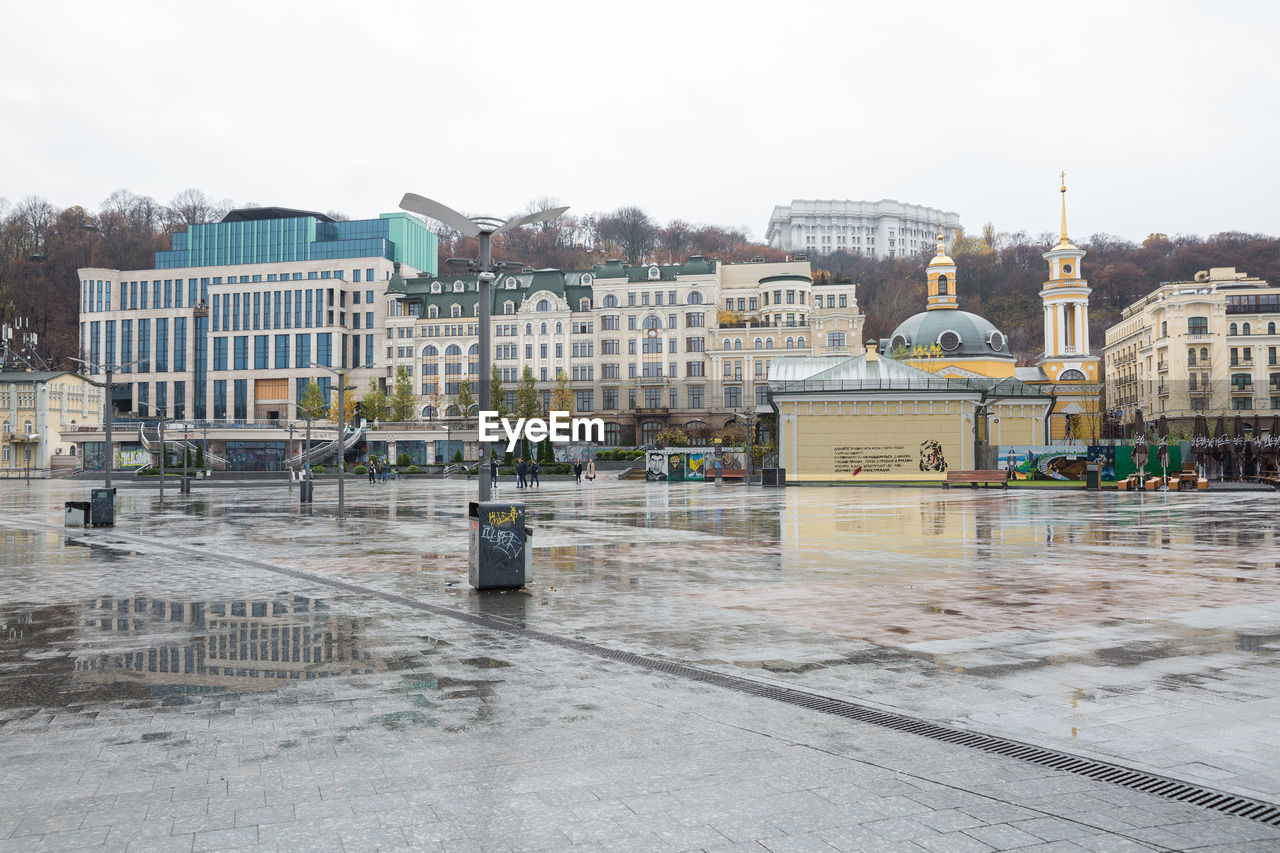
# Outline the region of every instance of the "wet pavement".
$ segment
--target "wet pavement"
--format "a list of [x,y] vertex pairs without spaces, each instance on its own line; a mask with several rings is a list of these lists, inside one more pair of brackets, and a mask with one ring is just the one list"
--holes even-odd
[[334,519],[335,482],[319,481],[310,511],[284,483],[200,490],[189,496],[121,488],[115,528],[63,529],[62,501],[87,497],[88,483],[0,483],[0,850],[440,849],[869,850],[1280,849],[1280,829],[993,754],[832,716],[557,645],[555,637],[803,691],[1089,757],[1268,802],[1280,802],[1280,554],[1272,493],[1148,494],[806,488],[778,490],[697,484],[551,483],[531,494],[504,487],[498,497],[527,500],[535,525],[535,580],[525,592],[477,593],[466,584],[467,527],[461,513],[476,484],[434,481],[348,482],[346,521]]

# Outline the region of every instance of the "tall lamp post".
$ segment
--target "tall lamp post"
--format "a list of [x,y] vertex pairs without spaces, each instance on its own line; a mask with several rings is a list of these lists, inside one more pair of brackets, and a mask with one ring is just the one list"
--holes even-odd
[[359,365],[347,368],[337,368],[319,363],[311,362],[310,366],[324,370],[338,377],[338,441],[337,457],[338,479],[338,496],[337,517],[340,522],[343,518],[344,510],[345,426],[345,391],[354,390],[354,386],[346,386],[346,377],[352,372],[373,365]]
[[72,360],[92,369],[101,370],[105,373],[104,394],[104,406],[103,415],[105,435],[105,477],[104,488],[111,488],[111,478],[114,465],[114,456],[112,440],[113,405],[111,397],[112,385],[112,374],[118,371],[122,372],[128,368],[141,363],[144,360],[135,360],[125,364],[111,364],[101,365],[77,358],[72,358]]
[[[491,238],[495,235],[527,224],[555,220],[567,210],[567,206],[548,209],[510,220],[503,220],[488,216],[469,217],[438,202],[413,193],[406,193],[399,204],[402,209],[433,219],[453,228],[466,237],[478,237],[478,259],[451,258],[446,262],[452,266],[463,268],[478,274],[479,334],[479,376],[483,380],[479,384],[478,409],[485,412],[491,409],[489,377],[491,372],[491,354],[490,349],[491,285],[498,272],[507,269],[521,269],[523,264],[511,262],[493,263],[491,252]],[[479,501],[486,502],[490,500],[490,478],[479,472]],[[481,452],[480,465],[484,466],[486,453]]]

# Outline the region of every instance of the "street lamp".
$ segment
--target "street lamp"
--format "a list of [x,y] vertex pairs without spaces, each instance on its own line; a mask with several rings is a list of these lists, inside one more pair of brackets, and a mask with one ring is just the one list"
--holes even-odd
[[322,369],[338,377],[338,441],[337,457],[338,479],[338,496],[337,517],[340,522],[343,518],[344,508],[345,427],[345,399],[344,395],[346,390],[354,390],[354,386],[346,386],[346,378],[351,372],[373,366],[371,365],[359,365],[347,368],[343,367],[336,368],[329,365],[312,362],[308,366]]
[[143,359],[135,360],[126,364],[116,365],[111,364],[101,365],[77,358],[70,359],[90,368],[105,371],[105,383],[104,418],[106,453],[105,479],[104,488],[111,488],[111,477],[114,464],[114,455],[112,441],[113,403],[111,398],[112,384],[112,373],[118,371],[122,372],[129,367],[142,363]]
[[[478,374],[483,379],[490,376],[491,368],[490,338],[491,286],[498,272],[507,269],[517,270],[522,268],[522,264],[511,262],[493,263],[491,252],[491,236],[528,224],[555,220],[567,210],[568,206],[549,209],[506,221],[488,216],[468,217],[440,203],[413,193],[406,193],[399,204],[401,208],[448,225],[467,237],[478,237],[478,259],[449,258],[447,263],[478,274],[479,334],[479,357]],[[489,381],[480,381],[478,407],[480,411],[489,411],[491,406]],[[487,502],[490,498],[490,481],[488,476],[478,476],[480,502]],[[480,464],[485,462],[482,453]]]

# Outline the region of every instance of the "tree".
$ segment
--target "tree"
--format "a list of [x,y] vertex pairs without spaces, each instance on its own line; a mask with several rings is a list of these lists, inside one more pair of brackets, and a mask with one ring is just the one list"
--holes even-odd
[[551,395],[551,410],[556,411],[568,412],[571,417],[575,409],[574,392],[570,389],[568,375],[562,370],[558,370],[556,384]]
[[328,405],[320,388],[316,381],[312,379],[306,384],[301,398],[298,402],[298,416],[303,419],[324,419],[328,411]]
[[[349,388],[340,395],[335,393],[328,412],[329,420],[337,422],[340,415],[345,424],[351,424],[356,410],[357,401],[354,392]],[[339,407],[341,402],[341,413]]]
[[371,381],[369,387],[361,401],[361,408],[366,419],[373,421],[384,421],[388,420],[391,410],[387,397],[376,381]]
[[470,416],[475,408],[476,404],[474,395],[469,380],[463,380],[459,386],[458,394],[456,396],[456,402],[462,414],[463,419]]
[[230,200],[216,201],[197,188],[189,188],[177,193],[164,211],[164,221],[168,228],[175,229],[186,226],[216,222],[222,219],[232,207]]
[[[542,412],[533,372],[531,366],[525,364],[517,388],[516,409],[515,416],[522,418],[531,418],[539,416]],[[527,456],[527,439],[522,439],[522,455]]]
[[501,374],[501,370],[497,365],[493,365],[491,371],[490,380],[490,405],[493,410],[497,411],[500,417],[510,414],[506,411],[505,396],[505,390],[502,383]]
[[390,399],[390,419],[395,422],[406,422],[415,420],[415,411],[416,405],[413,393],[412,381],[405,366],[400,364],[396,370],[392,395]]
[[616,243],[628,263],[637,264],[646,259],[652,252],[657,242],[658,228],[651,218],[639,207],[632,206],[620,208],[598,219],[597,228],[600,238],[606,241]]

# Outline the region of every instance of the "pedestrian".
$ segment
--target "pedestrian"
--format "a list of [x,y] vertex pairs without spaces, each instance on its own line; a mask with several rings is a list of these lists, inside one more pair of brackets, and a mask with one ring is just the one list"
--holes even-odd
[[524,488],[526,485],[527,466],[524,458],[520,458],[517,463],[517,488]]
[[593,482],[596,476],[596,468],[594,458],[588,460],[586,475],[588,481]]
[[536,487],[540,488],[539,475],[540,469],[540,465],[536,459],[531,459],[530,466],[530,483],[531,487]]
[[495,457],[491,457],[490,464],[490,473],[491,487],[496,490],[498,483],[498,461]]
[[376,462],[372,457],[367,460],[368,464],[367,475],[368,473],[368,480],[371,484],[375,483],[376,475]]
[[574,471],[576,483],[580,485],[582,476],[582,467],[581,458],[574,461]]

